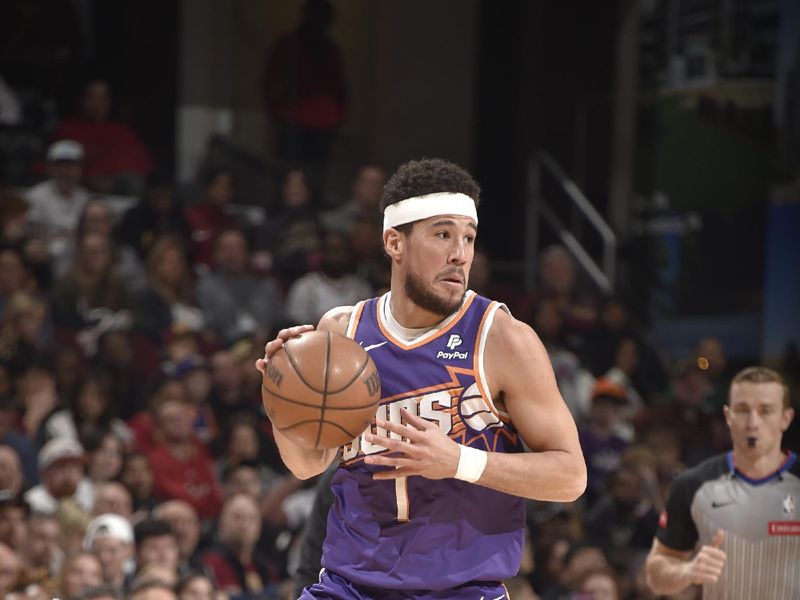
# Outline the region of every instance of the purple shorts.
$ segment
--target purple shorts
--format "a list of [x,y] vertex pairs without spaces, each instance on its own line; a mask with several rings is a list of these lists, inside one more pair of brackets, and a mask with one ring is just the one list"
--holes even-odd
[[304,589],[298,600],[408,600],[412,599],[429,600],[510,600],[505,586],[499,582],[473,582],[452,589],[435,591],[427,590],[416,591],[406,590],[389,590],[357,586],[332,572],[323,569],[319,582]]

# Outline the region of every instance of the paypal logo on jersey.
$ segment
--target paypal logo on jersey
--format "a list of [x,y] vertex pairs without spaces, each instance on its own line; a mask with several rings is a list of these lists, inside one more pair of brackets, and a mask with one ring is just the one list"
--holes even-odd
[[459,346],[463,344],[463,340],[459,334],[451,334],[445,346],[451,351],[447,352],[441,350],[437,353],[436,358],[448,360],[459,359],[463,360],[468,358],[468,352],[460,352],[456,350]]

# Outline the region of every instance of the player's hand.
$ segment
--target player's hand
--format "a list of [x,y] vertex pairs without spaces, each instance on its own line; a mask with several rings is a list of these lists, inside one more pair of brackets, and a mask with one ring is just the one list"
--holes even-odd
[[267,343],[264,350],[264,357],[260,358],[255,361],[255,368],[264,374],[266,364],[273,355],[283,346],[285,342],[306,332],[314,330],[315,325],[306,325],[300,325],[280,330],[275,338]]
[[690,579],[693,584],[709,584],[717,582],[725,564],[726,560],[726,552],[720,548],[724,537],[724,532],[720,528],[715,535],[710,544],[702,546],[698,552],[688,565]]
[[373,474],[375,480],[395,479],[412,475],[417,475],[432,479],[452,478],[456,475],[460,453],[458,445],[439,429],[438,424],[425,420],[402,409],[403,424],[392,423],[378,419],[375,424],[379,427],[399,435],[404,439],[395,439],[377,435],[367,432],[365,436],[367,441],[387,448],[388,452],[377,455],[366,456],[364,460],[366,464],[390,467],[395,468],[379,471]]

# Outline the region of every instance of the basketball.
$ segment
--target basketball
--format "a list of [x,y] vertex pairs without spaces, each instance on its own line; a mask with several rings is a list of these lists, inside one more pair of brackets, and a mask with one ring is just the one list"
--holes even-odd
[[366,351],[353,340],[338,334],[325,331],[310,331],[289,340],[268,360],[263,376],[262,397],[265,409],[274,427],[286,436],[304,447],[316,449],[336,448],[360,435],[374,418],[380,399],[380,380],[376,367]]

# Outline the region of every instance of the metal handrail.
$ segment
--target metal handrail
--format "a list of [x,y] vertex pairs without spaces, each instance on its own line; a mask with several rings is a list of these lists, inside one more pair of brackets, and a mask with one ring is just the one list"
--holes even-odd
[[[614,286],[617,238],[615,233],[579,188],[568,176],[552,156],[544,151],[540,151],[532,157],[529,167],[528,185],[529,193],[526,216],[525,260],[526,264],[525,275],[526,290],[534,290],[536,283],[536,266],[539,219],[540,214],[555,231],[566,248],[589,276],[603,292],[609,294],[613,292]],[[542,190],[542,166],[546,169],[555,180],[572,204],[586,219],[602,239],[602,268],[587,252],[575,235],[571,233],[546,202]]]

